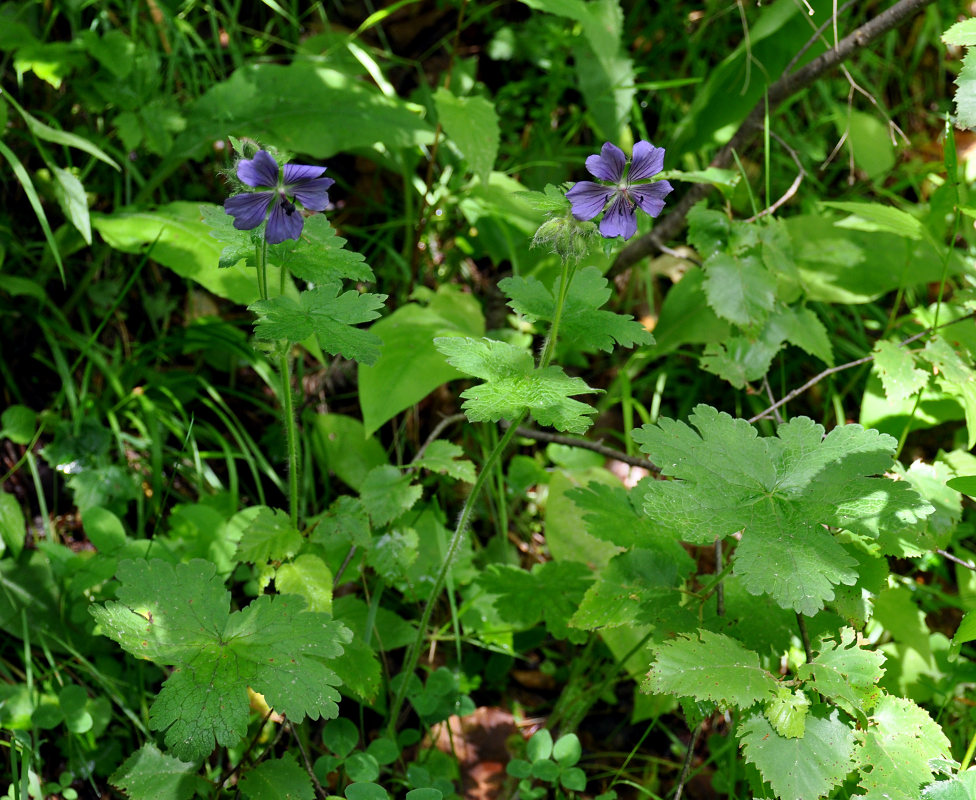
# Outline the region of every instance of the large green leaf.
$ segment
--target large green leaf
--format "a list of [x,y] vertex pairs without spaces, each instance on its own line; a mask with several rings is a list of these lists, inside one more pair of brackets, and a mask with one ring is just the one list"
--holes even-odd
[[417,403],[438,387],[449,381],[462,377],[462,373],[447,363],[434,344],[434,338],[459,334],[477,337],[484,334],[484,319],[477,299],[446,286],[439,289],[426,306],[413,303],[406,304],[372,325],[369,331],[384,341],[380,356],[373,365],[360,364],[358,372],[358,390],[366,436],[370,435],[395,415]]
[[261,596],[244,609],[230,613],[230,596],[213,564],[199,559],[175,566],[160,560],[121,561],[118,573],[121,584],[115,601],[89,607],[104,635],[111,637],[132,655],[175,667],[150,709],[150,727],[165,732],[166,741],[178,758],[194,761],[208,756],[217,744],[234,747],[247,732],[248,714],[247,687],[263,694],[272,706],[297,722],[305,716],[331,718],[338,715],[338,678],[325,662],[341,654],[352,633],[325,614],[305,611],[305,600],[295,595]]
[[381,145],[388,149],[404,148],[432,142],[433,130],[421,117],[418,110],[401,100],[387,97],[372,85],[316,63],[298,61],[287,65],[264,63],[251,64],[236,70],[229,79],[213,86],[186,110],[187,128],[177,139],[166,163],[182,161],[213,141],[226,139],[227,135],[247,136],[320,159],[342,152]]
[[147,743],[127,759],[109,779],[111,785],[123,790],[131,800],[186,800],[195,794],[197,781],[195,777],[196,767],[193,763],[180,760],[160,752],[154,744]]
[[780,426],[776,437],[759,438],[752,425],[700,404],[690,418],[698,433],[686,424],[663,418],[634,432],[632,437],[672,481],[650,481],[643,484],[645,513],[687,541],[701,544],[742,532],[735,554],[735,571],[752,594],[769,593],[781,606],[812,615],[834,596],[833,586],[856,582],[855,562],[827,526],[845,528],[877,540],[882,531],[910,527],[935,510],[904,482],[872,477],[890,468],[896,440],[855,424],[837,427],[825,437],[823,427],[802,416]]
[[[224,268],[218,267],[224,246],[210,234],[211,227],[204,221],[200,203],[174,202],[154,209],[119,211],[109,214],[93,214],[91,220],[93,226],[110,246],[122,252],[133,253],[148,252],[151,259],[169,268],[182,277],[193,280],[214,294],[243,305],[253,302],[259,298],[256,273],[241,264]],[[276,287],[280,284],[279,269],[269,264],[267,285]],[[288,280],[289,293],[294,293],[294,288]]]
[[881,800],[892,797],[920,797],[920,786],[932,780],[934,771],[930,759],[949,758],[949,743],[941,728],[932,719],[927,712],[908,698],[886,696],[882,698],[871,717],[857,756],[861,769],[860,786],[866,791],[862,796],[871,800]]

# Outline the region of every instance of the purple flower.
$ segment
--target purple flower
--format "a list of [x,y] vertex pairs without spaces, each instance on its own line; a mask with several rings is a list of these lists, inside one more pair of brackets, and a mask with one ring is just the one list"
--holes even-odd
[[237,166],[237,177],[248,186],[263,190],[232,195],[224,203],[225,212],[234,216],[234,228],[248,231],[257,227],[268,217],[265,235],[268,244],[277,244],[287,239],[299,240],[304,224],[303,214],[295,205],[295,199],[306,209],[312,211],[324,211],[329,202],[327,191],[334,183],[334,179],[322,177],[327,168],[307,165],[285,164],[281,173],[275,160],[266,150],[259,150],[252,159],[241,159]]
[[664,198],[674,189],[667,180],[638,184],[634,182],[650,178],[663,170],[665,150],[642,140],[634,145],[633,156],[626,179],[624,177],[626,158],[623,150],[609,142],[604,144],[599,155],[591,155],[586,160],[587,170],[595,177],[612,185],[585,181],[577,182],[565,195],[570,200],[573,216],[580,220],[592,220],[611,202],[599,225],[600,234],[607,239],[622,236],[627,240],[637,232],[635,208],[639,208],[652,217],[657,217],[664,208]]

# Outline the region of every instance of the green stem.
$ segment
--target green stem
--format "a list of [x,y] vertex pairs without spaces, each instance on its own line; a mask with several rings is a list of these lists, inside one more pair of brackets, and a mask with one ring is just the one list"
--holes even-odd
[[299,447],[295,415],[289,358],[289,354],[286,349],[279,357],[279,370],[281,378],[282,408],[282,414],[285,427],[288,459],[289,503],[289,510],[291,525],[297,529],[299,525]]
[[553,318],[550,329],[539,364],[539,368],[548,367],[554,355],[563,310],[571,278],[568,261],[564,259],[562,263],[562,268],[559,292]]
[[[489,453],[465,502],[433,588],[428,598],[419,624],[417,636],[406,655],[401,672],[402,679],[392,702],[389,717],[389,732],[395,736],[396,726],[405,698],[409,676],[413,674],[419,660],[420,651],[427,633],[434,604],[444,587],[468,526],[475,503],[494,471],[494,466],[516,435],[517,429],[529,413],[525,410],[512,420],[506,432]],[[568,262],[564,258],[557,302],[550,329],[539,364],[540,369],[549,366],[555,352],[560,322],[572,275]]]
[[449,572],[458,553],[470,520],[474,506],[485,484],[492,474],[494,464],[504,452],[516,434],[517,429],[528,413],[524,411],[512,423],[508,429],[489,454],[479,473],[462,509],[456,528],[449,543],[439,572],[425,606],[418,628],[418,633],[406,656],[401,673],[402,679],[391,706],[389,718],[389,726],[391,734],[395,734],[396,726],[405,697],[409,677],[413,672],[419,660],[419,654],[425,638],[435,602],[443,589]]
[[[299,486],[300,480],[298,435],[294,404],[294,397],[291,384],[291,374],[289,357],[290,345],[288,341],[282,339],[279,343],[278,369],[280,380],[280,393],[282,408],[282,419],[285,427],[288,465],[289,499],[289,514],[291,523],[295,528],[299,528]],[[269,300],[267,260],[267,242],[264,238],[255,250],[259,295],[262,300]],[[284,287],[284,272],[282,268],[282,290]]]

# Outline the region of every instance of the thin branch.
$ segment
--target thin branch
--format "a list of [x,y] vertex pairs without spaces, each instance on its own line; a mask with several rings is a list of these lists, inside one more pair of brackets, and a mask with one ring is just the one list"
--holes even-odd
[[552,443],[589,450],[609,458],[656,473],[660,473],[660,468],[648,460],[638,457],[631,456],[623,452],[597,442],[521,427],[516,430],[517,435],[543,442]]
[[[830,375],[870,362],[875,356],[871,354],[844,364],[829,368],[816,375],[801,386],[791,391],[781,399],[748,420],[750,424],[765,417]],[[907,338],[897,345],[903,347],[937,330],[976,317],[976,310],[954,320],[926,329]]]
[[702,729],[702,722],[693,729],[692,738],[689,744],[676,787],[673,800],[681,800],[683,790],[688,778],[694,754],[695,747]]
[[[767,94],[769,112],[775,110],[787,99],[845,61],[856,51],[865,47],[877,38],[901,24],[935,0],[901,0],[853,31],[834,47],[793,72],[785,74],[769,87]],[[643,258],[660,249],[661,244],[673,239],[680,230],[690,209],[715,188],[709,184],[693,184],[667,215],[659,220],[652,231],[629,244],[619,253],[607,277],[612,277],[628,268]],[[752,110],[742,122],[730,141],[720,149],[711,162],[711,167],[726,168],[732,163],[732,151],[743,152],[762,129],[767,106],[765,97]]]
[[971,561],[964,560],[957,557],[942,549],[937,549],[934,551],[948,560],[965,567],[976,572],[976,564]]

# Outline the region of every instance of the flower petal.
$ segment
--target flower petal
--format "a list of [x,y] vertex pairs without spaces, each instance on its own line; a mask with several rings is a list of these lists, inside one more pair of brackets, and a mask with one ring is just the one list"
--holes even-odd
[[618,147],[607,141],[602,147],[600,155],[591,155],[586,160],[586,168],[594,176],[600,179],[616,183],[621,180],[626,162],[625,153]]
[[301,181],[286,189],[307,209],[314,211],[324,211],[330,202],[327,191],[335,182],[332,178],[320,177]]
[[665,152],[665,148],[655,147],[649,142],[642,140],[634,144],[632,161],[628,176],[628,182],[649,178],[663,170]]
[[237,177],[248,186],[257,187],[277,187],[279,177],[277,161],[266,151],[260,149],[252,159],[243,159],[237,163]]
[[266,191],[264,192],[242,193],[227,198],[224,203],[225,213],[233,215],[234,219],[233,227],[239,230],[250,230],[256,228],[264,221],[270,204],[274,198],[274,192]]
[[629,239],[636,233],[637,227],[636,216],[630,202],[621,194],[617,194],[601,221],[599,228],[601,235],[605,238],[614,238],[621,235],[625,239]]
[[286,164],[283,169],[283,179],[286,186],[306,180],[318,178],[323,175],[327,168],[318,166],[308,165]]
[[612,187],[603,186],[590,181],[582,181],[576,183],[565,195],[570,202],[573,215],[577,220],[590,220],[601,212],[614,191]]
[[299,240],[304,224],[304,220],[300,211],[292,205],[286,206],[277,199],[271,210],[266,230],[266,241],[270,244],[278,244],[287,239]]
[[666,179],[655,183],[629,187],[628,192],[631,198],[636,202],[637,206],[652,217],[657,217],[663,209],[665,204],[664,198],[674,189]]

